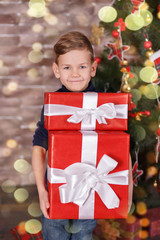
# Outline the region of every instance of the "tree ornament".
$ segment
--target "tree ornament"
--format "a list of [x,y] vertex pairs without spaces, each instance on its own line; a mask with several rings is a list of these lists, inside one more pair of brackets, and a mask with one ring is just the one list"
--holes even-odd
[[117,12],[115,8],[109,6],[105,6],[101,8],[98,13],[98,16],[100,20],[106,23],[111,22],[115,20],[117,16]]
[[100,64],[102,60],[101,59],[100,57],[95,57],[94,60],[98,63],[96,64]]
[[116,57],[121,61],[123,61],[123,53],[129,49],[129,46],[123,45],[122,42],[121,37],[118,37],[118,38],[115,43],[108,43],[106,44],[109,49],[110,47],[110,51],[111,50],[109,55],[108,58],[109,60],[115,57]]
[[154,66],[157,71],[158,75],[156,81],[154,81],[154,83],[159,84],[160,82],[160,50],[159,50],[154,53],[155,54],[150,55],[149,60],[150,58],[150,61],[154,62]]
[[133,4],[132,13],[133,13],[140,10],[141,4],[142,6],[145,2],[145,0],[131,0],[132,4]]
[[120,61],[121,66],[127,66],[128,64],[128,62],[124,57],[123,61]]
[[142,16],[144,20],[144,26],[149,26],[147,25],[151,24],[152,20],[153,20],[153,16],[151,12],[147,10],[144,10],[140,11],[141,18]]
[[136,12],[133,14],[131,14],[127,16],[125,20],[126,26],[129,30],[136,31],[140,29],[144,26],[144,20],[142,16]]
[[122,92],[129,93],[131,90],[131,88],[129,84],[127,83],[129,82],[125,82],[121,89],[122,89]]
[[113,30],[112,32],[112,36],[115,38],[118,38],[119,36],[119,32],[117,30]]
[[158,8],[157,18],[160,19],[160,5],[159,3]]
[[159,127],[156,131],[157,136],[160,136],[160,129]]
[[145,49],[150,49],[152,46],[152,42],[150,41],[147,40],[149,39],[145,39],[144,46]]
[[125,31],[126,29],[126,25],[124,21],[123,22],[123,18],[119,18],[117,22],[114,23],[114,26],[119,28],[120,31]]
[[104,28],[102,27],[98,27],[95,23],[92,28],[92,35],[91,39],[90,39],[93,44],[95,43],[96,45],[100,45],[100,40],[103,35],[104,31]]
[[151,54],[152,56],[154,52],[153,50],[150,50],[146,52],[146,57],[149,58],[150,58]]
[[139,177],[143,174],[143,170],[138,170],[138,161],[137,159],[135,163],[134,163],[132,171],[133,175],[133,183],[136,187],[138,184],[138,182],[137,181]]

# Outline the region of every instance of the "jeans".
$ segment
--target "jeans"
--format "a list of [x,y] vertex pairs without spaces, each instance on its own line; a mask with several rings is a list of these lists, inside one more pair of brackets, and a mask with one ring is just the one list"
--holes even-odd
[[79,220],[75,219],[73,220],[63,219],[59,220],[55,219],[49,219],[45,218],[42,214],[42,226],[43,240],[92,240],[92,233],[96,225],[97,220]]

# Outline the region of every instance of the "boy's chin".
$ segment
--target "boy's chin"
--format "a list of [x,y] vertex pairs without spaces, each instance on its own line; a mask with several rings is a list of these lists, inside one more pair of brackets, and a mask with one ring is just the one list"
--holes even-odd
[[80,92],[85,90],[88,86],[88,84],[80,84],[74,83],[76,84],[73,84],[66,86],[67,89],[74,92]]

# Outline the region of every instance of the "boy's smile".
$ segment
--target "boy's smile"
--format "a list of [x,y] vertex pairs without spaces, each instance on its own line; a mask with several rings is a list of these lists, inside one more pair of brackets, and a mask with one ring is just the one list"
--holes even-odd
[[91,59],[90,52],[86,49],[82,49],[84,50],[72,50],[64,54],[59,56],[58,60],[58,64],[54,63],[53,64],[53,70],[56,77],[56,78],[60,78],[61,83],[69,90],[71,91],[78,92],[85,90],[87,88],[90,81],[91,77],[94,77],[96,73],[96,69],[97,65],[96,61],[92,63],[91,64]]

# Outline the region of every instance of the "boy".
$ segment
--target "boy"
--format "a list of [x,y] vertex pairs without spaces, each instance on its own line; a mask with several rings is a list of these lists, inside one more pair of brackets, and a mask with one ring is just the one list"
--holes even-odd
[[[55,61],[53,64],[53,70],[55,77],[60,79],[62,86],[57,92],[98,92],[93,85],[91,81],[91,77],[94,77],[96,73],[97,64],[94,60],[93,48],[90,42],[86,36],[81,33],[77,32],[69,32],[61,37],[54,47],[54,51],[56,56]],[[44,109],[42,109],[41,118],[34,136],[33,143],[32,164],[37,186],[42,214],[42,222],[43,240],[70,240],[68,239],[76,240],[82,239],[83,240],[92,240],[92,233],[96,225],[96,220],[50,220],[48,214],[49,204],[47,187],[45,183],[44,172],[45,174],[45,160],[46,154],[48,147],[48,131],[44,127]],[[132,183],[131,164],[130,167],[129,209],[132,201]],[[68,230],[70,226],[72,230],[72,235]]]

